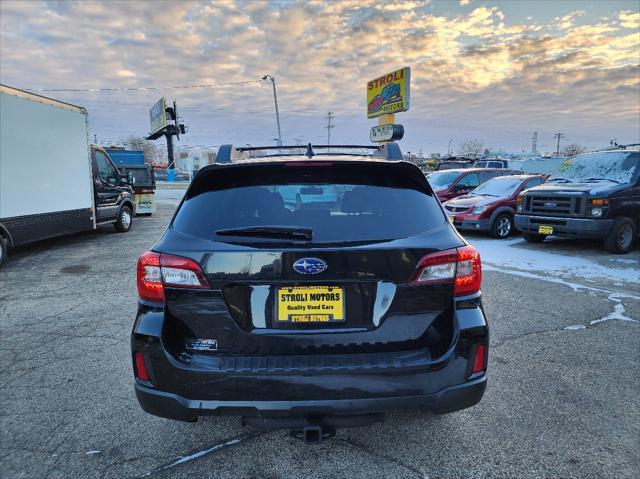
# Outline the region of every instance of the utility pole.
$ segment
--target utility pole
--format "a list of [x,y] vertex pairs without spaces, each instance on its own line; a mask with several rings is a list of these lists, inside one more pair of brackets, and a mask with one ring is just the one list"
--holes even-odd
[[451,157],[451,146],[453,139],[450,139],[448,145],[448,157]]
[[262,80],[267,80],[271,81],[272,85],[274,98],[276,117],[277,122],[278,138],[278,146],[282,146],[282,139],[280,121],[279,117],[279,113],[276,90],[275,79],[272,75],[266,75],[262,77]]
[[563,133],[559,132],[555,134],[554,135],[553,137],[557,139],[557,145],[556,156],[559,156],[559,154],[560,140],[566,136]]
[[94,134],[94,144],[98,145],[96,144],[98,143],[97,141],[97,134]]
[[537,141],[538,133],[536,130],[533,134],[532,141],[532,153],[537,153]]
[[331,145],[330,137],[331,139],[331,131],[335,126],[332,122],[332,121],[335,117],[333,114],[333,112],[329,111],[326,118],[327,118],[327,126],[325,127],[327,130],[327,145]]

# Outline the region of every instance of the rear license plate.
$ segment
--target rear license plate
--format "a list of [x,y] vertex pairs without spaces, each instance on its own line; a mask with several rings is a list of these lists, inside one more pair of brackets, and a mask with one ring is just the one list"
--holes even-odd
[[303,287],[297,287],[279,288],[277,292],[277,322],[282,323],[340,323],[345,321],[344,310],[344,292],[342,287],[316,286],[307,286]]
[[553,228],[552,226],[544,225],[540,225],[538,228],[538,233],[541,234],[549,235],[553,234]]

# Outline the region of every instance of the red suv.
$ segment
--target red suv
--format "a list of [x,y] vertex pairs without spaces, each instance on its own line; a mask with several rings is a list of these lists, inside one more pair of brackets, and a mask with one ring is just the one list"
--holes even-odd
[[466,169],[455,169],[433,172],[426,177],[441,202],[469,193],[474,189],[485,182],[495,177],[505,175],[512,174],[513,171],[504,169],[474,168]]
[[451,221],[455,227],[462,230],[481,231],[489,232],[493,236],[500,239],[508,237],[514,229],[514,217],[516,210],[516,199],[519,193],[526,189],[542,184],[546,178],[541,175],[509,175],[494,178],[484,183],[468,194],[445,202],[444,207]]

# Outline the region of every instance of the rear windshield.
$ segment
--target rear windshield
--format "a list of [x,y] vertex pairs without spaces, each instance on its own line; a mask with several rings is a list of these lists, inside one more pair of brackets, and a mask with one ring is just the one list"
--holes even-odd
[[[313,243],[340,243],[390,240],[418,234],[442,225],[445,219],[438,202],[424,184],[424,178],[418,170],[407,173],[406,167],[348,167],[344,165],[325,167],[299,167],[289,168],[279,165],[270,168],[263,166],[212,170],[195,181],[173,221],[173,228],[177,231],[202,238],[220,241],[250,243],[273,242],[273,238],[229,236],[228,230],[265,227],[302,228],[312,231]],[[224,236],[216,233],[226,230]]]
[[124,174],[125,173],[131,172],[133,176],[134,180],[134,187],[152,186],[154,178],[150,177],[150,170],[146,168],[133,168],[121,167],[121,170],[124,170]]

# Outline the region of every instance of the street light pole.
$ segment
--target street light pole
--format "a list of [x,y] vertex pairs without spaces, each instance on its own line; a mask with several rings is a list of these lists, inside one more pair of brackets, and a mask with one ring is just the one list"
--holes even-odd
[[279,113],[276,90],[275,79],[272,75],[266,75],[262,77],[262,80],[270,80],[272,84],[273,90],[274,99],[276,115],[278,134],[278,146],[282,146],[282,140],[281,129],[280,124]]

